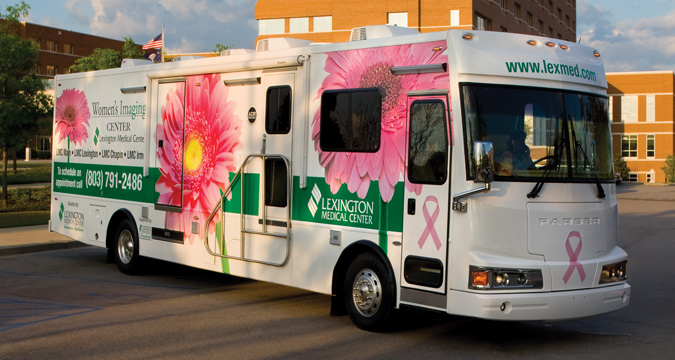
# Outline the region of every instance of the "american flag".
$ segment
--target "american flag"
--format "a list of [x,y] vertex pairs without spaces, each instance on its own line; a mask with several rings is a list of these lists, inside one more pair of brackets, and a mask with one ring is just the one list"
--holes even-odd
[[162,34],[159,34],[159,35],[153,38],[146,44],[141,48],[144,50],[160,48],[162,47],[163,40],[162,39]]

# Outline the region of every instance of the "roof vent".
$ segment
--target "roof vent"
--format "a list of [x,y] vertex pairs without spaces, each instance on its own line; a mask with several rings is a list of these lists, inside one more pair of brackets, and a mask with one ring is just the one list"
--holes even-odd
[[144,65],[153,64],[153,62],[149,60],[143,59],[123,59],[121,65],[122,68],[137,66]]
[[410,28],[388,25],[374,25],[372,26],[366,26],[352,29],[351,37],[351,41],[357,41],[381,38],[386,38],[400,36],[419,34],[418,30]]
[[240,49],[234,48],[236,49],[230,49],[224,50],[220,52],[220,56],[233,56],[247,54],[253,53],[256,51],[252,49]]
[[199,59],[204,58],[204,56],[186,55],[184,56],[180,56],[173,58],[173,62],[183,61],[190,60]]
[[258,41],[256,47],[256,51],[259,52],[279,50],[293,48],[304,47],[309,46],[312,42],[308,40],[291,38],[269,38],[267,39],[263,39]]

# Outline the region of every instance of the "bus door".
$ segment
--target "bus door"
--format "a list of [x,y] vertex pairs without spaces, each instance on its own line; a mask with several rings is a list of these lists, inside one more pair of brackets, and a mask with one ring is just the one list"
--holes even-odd
[[265,105],[262,111],[257,111],[262,130],[259,135],[261,157],[252,158],[247,166],[246,172],[259,174],[259,193],[261,194],[258,206],[257,216],[249,216],[246,221],[245,230],[242,234],[245,239],[243,255],[245,259],[275,265],[284,265],[290,252],[290,207],[292,182],[290,163],[292,154],[293,136],[292,120],[294,111],[293,104],[295,73],[287,68],[276,73],[269,70],[263,74],[261,92],[264,92]]
[[447,95],[438,96],[409,96],[408,101],[408,128],[404,207],[401,279],[401,302],[420,304],[441,308],[446,308],[445,293],[446,283],[449,215],[450,155],[449,137],[450,127]]
[[[185,78],[172,79],[160,80],[157,85],[157,105],[153,115],[156,119],[156,144],[157,150],[155,154],[157,167],[163,170],[163,181],[158,181],[155,185],[155,192],[159,194],[155,204],[155,209],[167,212],[166,223],[159,226],[155,225],[152,229],[152,239],[179,243],[183,243],[185,227],[178,221],[172,221],[178,218],[183,211],[183,184],[185,167],[183,161],[185,129],[185,114],[186,82]],[[198,232],[199,228],[194,228],[194,233]]]

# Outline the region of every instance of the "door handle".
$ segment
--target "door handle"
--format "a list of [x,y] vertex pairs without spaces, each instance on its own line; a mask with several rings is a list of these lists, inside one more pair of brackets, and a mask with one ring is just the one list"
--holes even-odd
[[415,215],[416,209],[416,199],[412,198],[409,198],[408,200],[407,213],[410,215]]

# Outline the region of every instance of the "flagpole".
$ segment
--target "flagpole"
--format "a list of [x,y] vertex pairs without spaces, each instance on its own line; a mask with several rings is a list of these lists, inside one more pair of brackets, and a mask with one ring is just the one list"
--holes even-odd
[[163,64],[164,60],[164,45],[166,41],[165,37],[164,24],[162,26],[162,40],[161,57],[161,61]]

